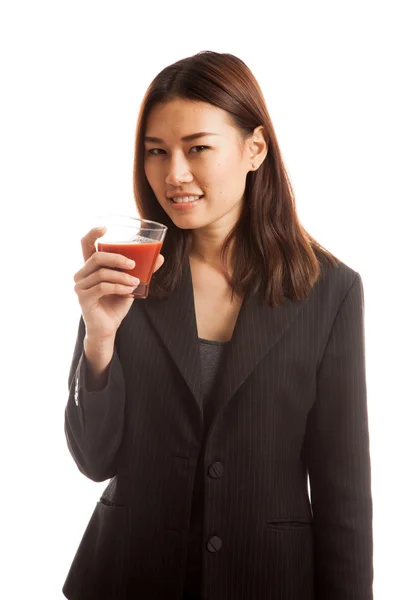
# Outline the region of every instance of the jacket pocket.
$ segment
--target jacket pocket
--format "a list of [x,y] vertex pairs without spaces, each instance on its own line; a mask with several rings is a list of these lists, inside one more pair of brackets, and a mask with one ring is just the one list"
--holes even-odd
[[285,517],[265,521],[264,538],[265,575],[268,588],[268,598],[275,600],[285,599],[289,600],[302,599],[311,600],[314,596],[314,557],[312,523],[308,518]]
[[272,530],[293,532],[309,532],[312,527],[312,521],[304,517],[294,518],[277,518],[266,522],[266,527]]
[[130,507],[104,504],[103,498],[96,506],[85,531],[64,584],[63,593],[68,597],[85,600],[108,600],[121,597],[126,589],[126,582],[127,568],[129,564],[130,514]]

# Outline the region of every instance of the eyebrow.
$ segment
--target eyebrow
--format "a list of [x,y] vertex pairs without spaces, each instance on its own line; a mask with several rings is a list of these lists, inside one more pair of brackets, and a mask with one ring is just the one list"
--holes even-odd
[[[198,132],[200,133],[195,133],[181,138],[181,141],[191,141],[198,138],[208,136],[218,136],[219,134],[207,132]],[[149,136],[145,136],[144,139],[145,142],[164,143],[164,142],[165,141],[160,138]]]

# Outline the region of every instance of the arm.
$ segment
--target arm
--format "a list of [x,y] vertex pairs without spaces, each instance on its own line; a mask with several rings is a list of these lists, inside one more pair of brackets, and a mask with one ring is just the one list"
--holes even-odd
[[[116,474],[116,467],[117,453],[121,443],[124,424],[125,384],[121,365],[115,345],[110,364],[104,374],[104,387],[100,389],[92,385],[93,381],[92,371],[88,369],[87,358],[84,351],[85,326],[82,316],[79,325],[79,329],[68,380],[69,388],[69,396],[65,412],[65,423],[64,427],[68,448],[80,471],[89,478],[98,482],[111,478]],[[88,390],[87,377],[92,378],[90,387]]]
[[309,473],[313,518],[316,600],[373,600],[373,557],[371,477],[365,367],[364,314],[364,295],[361,277],[358,272],[338,311],[317,374],[317,395],[315,403],[309,414],[304,447],[305,458]]

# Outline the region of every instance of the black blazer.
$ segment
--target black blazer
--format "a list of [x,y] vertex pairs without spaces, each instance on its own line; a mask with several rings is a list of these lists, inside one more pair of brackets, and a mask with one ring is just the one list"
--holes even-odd
[[[97,393],[85,391],[84,323],[81,318],[69,379],[70,393],[65,413],[65,431],[70,452],[82,474],[97,482],[111,479],[94,510],[62,589],[69,600],[180,600],[182,596],[193,484],[197,460],[201,460],[204,477],[203,598],[212,600],[371,600],[373,576],[372,505],[365,367],[363,286],[360,275],[342,262],[336,267],[328,266],[306,300],[294,302],[285,297],[284,304],[273,309],[261,301],[260,295],[244,300],[213,397],[213,417],[202,449],[203,420],[198,338],[190,266],[186,262],[181,285],[169,299],[135,301],[119,329],[106,387]],[[310,478],[311,502],[307,491]]]

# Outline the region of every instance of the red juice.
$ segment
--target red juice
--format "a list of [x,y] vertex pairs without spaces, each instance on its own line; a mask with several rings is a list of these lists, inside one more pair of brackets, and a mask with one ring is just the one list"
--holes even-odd
[[135,241],[127,243],[106,243],[98,242],[98,251],[120,254],[135,261],[136,265],[133,269],[117,269],[131,275],[137,277],[141,282],[138,287],[134,290],[132,295],[136,298],[146,298],[148,294],[148,289],[156,260],[160,252],[163,242],[159,241],[153,241],[149,240],[149,242]]

